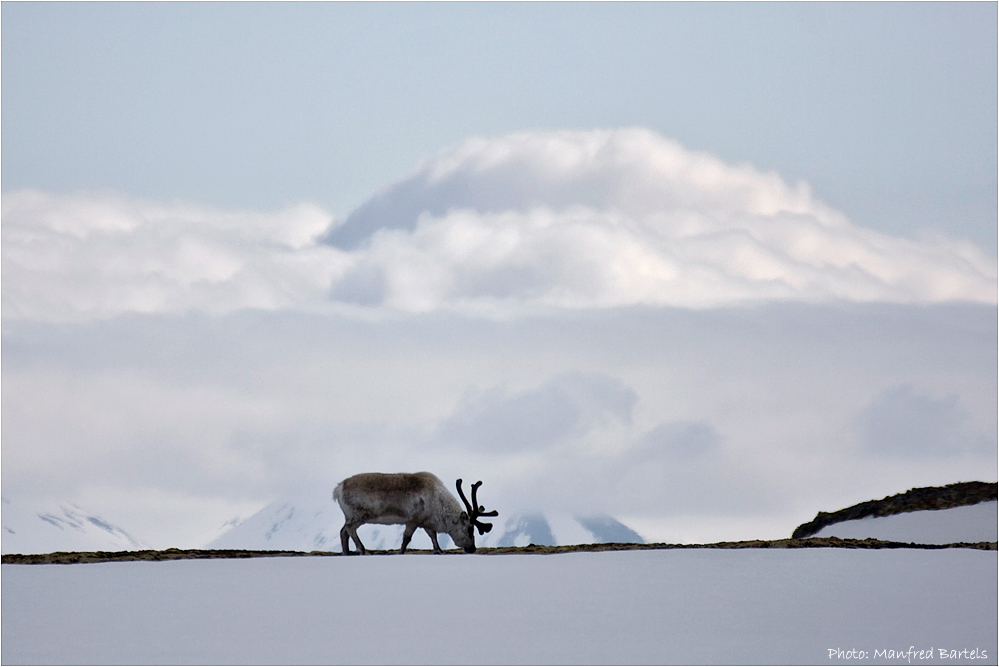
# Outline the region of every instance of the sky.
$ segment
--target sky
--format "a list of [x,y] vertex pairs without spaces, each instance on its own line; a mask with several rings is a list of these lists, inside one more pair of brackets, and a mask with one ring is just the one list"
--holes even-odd
[[444,477],[483,478],[482,498],[502,509],[608,512],[653,539],[686,540],[784,536],[815,513],[929,484],[996,478],[997,14],[996,4],[359,3],[2,3],[2,183],[3,493],[28,502],[72,501],[105,515],[156,546],[196,546],[235,514],[245,516],[284,494],[323,493],[355,471],[429,469]]
[[344,216],[378,189],[412,169],[419,159],[468,138],[529,130],[645,127],[730,163],[777,171],[792,183],[805,179],[820,198],[861,225],[909,237],[931,231],[969,240],[996,254],[996,7],[990,3],[742,3],[738,4],[670,3],[272,3],[12,3],[2,7],[3,189],[29,187],[60,191],[108,188],[160,200],[185,200],[232,208],[274,209],[309,201]]

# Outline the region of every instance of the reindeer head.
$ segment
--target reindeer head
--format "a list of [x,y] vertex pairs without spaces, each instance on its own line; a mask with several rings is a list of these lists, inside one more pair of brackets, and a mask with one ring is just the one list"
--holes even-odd
[[460,527],[451,535],[457,545],[463,548],[466,553],[475,553],[474,529],[477,529],[480,535],[492,530],[492,524],[479,521],[479,517],[491,517],[498,516],[498,511],[485,512],[485,507],[478,505],[476,496],[477,490],[482,483],[480,480],[471,486],[472,503],[469,503],[462,490],[462,480],[458,478],[456,485],[458,493],[465,506],[467,511],[460,514]]

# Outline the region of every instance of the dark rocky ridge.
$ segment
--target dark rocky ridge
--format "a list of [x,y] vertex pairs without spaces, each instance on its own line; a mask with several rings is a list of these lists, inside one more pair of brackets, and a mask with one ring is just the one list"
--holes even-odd
[[792,534],[792,539],[808,538],[828,526],[836,523],[868,517],[881,517],[921,510],[938,510],[976,504],[984,501],[997,500],[997,483],[976,482],[956,483],[941,487],[929,487],[913,488],[908,491],[881,499],[863,502],[831,513],[819,512],[813,520],[797,527]]
[[[638,550],[702,549],[792,549],[815,548],[868,549],[918,549],[933,550],[958,548],[997,551],[997,542],[938,544],[916,544],[867,539],[866,540],[833,538],[818,538],[769,540],[754,540],[703,544],[629,543],[606,543],[554,546],[532,544],[525,547],[480,548],[475,555],[506,554],[559,554],[563,553]],[[324,552],[185,549],[153,550],[113,552],[58,552],[47,554],[6,554],[2,556],[2,564],[73,564],[127,561],[161,561],[191,559],[230,559],[272,557],[343,557],[340,552]],[[386,556],[399,555],[397,550],[387,551],[368,550],[370,554]],[[410,549],[406,553],[432,555],[431,551]],[[445,555],[465,555],[458,549],[443,551]]]

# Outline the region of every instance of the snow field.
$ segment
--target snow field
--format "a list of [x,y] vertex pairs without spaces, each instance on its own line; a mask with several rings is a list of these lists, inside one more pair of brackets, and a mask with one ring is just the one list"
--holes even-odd
[[868,651],[872,665],[875,650],[935,649],[984,651],[989,659],[970,663],[995,664],[997,641],[997,553],[971,550],[725,550],[695,549],[534,555],[427,555],[110,563],[83,565],[3,565],[1,661],[5,664],[487,664],[835,664],[853,661],[830,659],[829,649]]
[[974,505],[962,506],[940,510],[927,510],[903,513],[882,517],[868,517],[833,524],[822,529],[813,537],[834,537],[864,539],[870,537],[882,540],[927,544],[944,544],[964,542],[997,541],[999,535],[999,501],[985,501]]

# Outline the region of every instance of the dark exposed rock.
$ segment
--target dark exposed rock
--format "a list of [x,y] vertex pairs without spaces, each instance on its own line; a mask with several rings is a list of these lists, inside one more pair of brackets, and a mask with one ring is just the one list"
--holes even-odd
[[47,554],[3,554],[2,564],[65,564],[122,561],[161,561],[191,559],[246,558],[284,556],[333,555],[325,552],[269,551],[193,549],[180,549],[173,548],[164,550],[143,550],[108,552],[55,552]]
[[831,513],[819,512],[813,520],[797,527],[792,534],[792,538],[806,538],[835,523],[869,517],[882,517],[902,513],[923,510],[937,510],[976,504],[980,502],[997,499],[997,483],[976,482],[956,483],[941,487],[930,487],[914,488],[904,493],[886,497],[882,499],[863,502]]
[[[957,543],[943,545],[893,542],[873,539],[844,539],[832,537],[822,538],[741,541],[704,544],[628,543],[614,543],[553,546],[531,544],[525,547],[478,548],[476,555],[504,554],[559,554],[564,553],[639,550],[717,549],[791,549],[814,548],[869,549],[896,549],[900,548],[933,550],[957,548],[997,551],[997,542]],[[67,564],[121,561],[159,561],[189,559],[201,559],[279,557],[342,557],[338,552],[259,551],[237,550],[168,549],[163,551],[85,552],[59,552],[48,554],[6,554],[2,556],[2,564]],[[396,551],[369,551],[373,555],[405,557]],[[446,555],[465,555],[459,549],[444,551]],[[408,550],[407,554],[432,554],[427,550]]]

